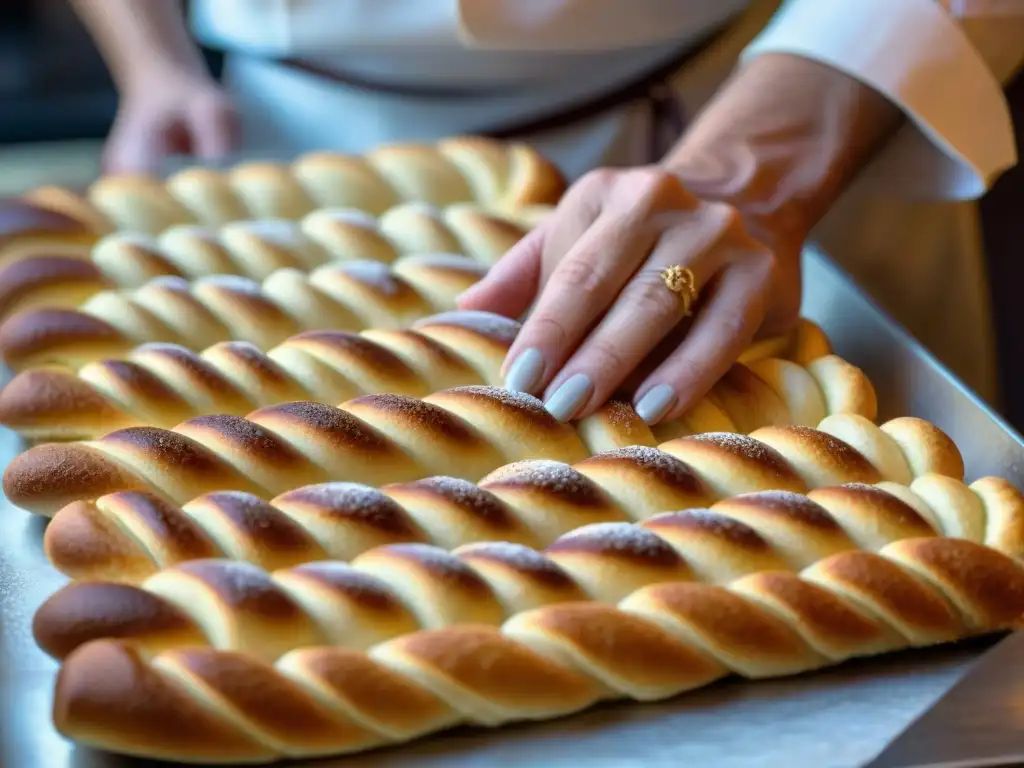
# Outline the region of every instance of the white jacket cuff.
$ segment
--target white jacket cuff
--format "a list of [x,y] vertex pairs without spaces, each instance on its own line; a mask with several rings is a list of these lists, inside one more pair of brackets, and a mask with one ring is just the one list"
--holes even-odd
[[769,25],[744,51],[744,60],[765,53],[785,53],[812,59],[848,74],[888,97],[912,121],[880,154],[864,175],[883,182],[890,191],[905,195],[950,199],[973,199],[982,195],[1000,174],[1016,163],[1013,128],[1002,86],[955,20],[934,0],[786,0]]

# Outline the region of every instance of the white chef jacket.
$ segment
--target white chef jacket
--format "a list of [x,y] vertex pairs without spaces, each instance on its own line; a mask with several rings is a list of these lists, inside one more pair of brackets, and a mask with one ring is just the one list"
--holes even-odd
[[[723,26],[728,30],[670,82],[688,112],[699,110],[739,60],[775,51],[804,56],[838,68],[885,94],[907,114],[909,121],[826,218],[816,236],[883,304],[985,397],[993,398],[995,381],[985,277],[974,208],[956,202],[979,198],[998,175],[1016,162],[1012,128],[1001,86],[1024,63],[1024,0],[698,0],[198,0],[194,0],[192,22],[199,39],[230,52],[224,80],[238,103],[245,126],[244,150],[254,155],[285,156],[323,147],[358,153],[383,142],[434,138],[526,120],[629,82]],[[530,140],[572,178],[595,166],[644,163],[650,116],[644,105],[634,104]],[[368,93],[276,64],[285,56],[306,59],[326,68],[393,85],[464,90],[459,96],[422,98]]]

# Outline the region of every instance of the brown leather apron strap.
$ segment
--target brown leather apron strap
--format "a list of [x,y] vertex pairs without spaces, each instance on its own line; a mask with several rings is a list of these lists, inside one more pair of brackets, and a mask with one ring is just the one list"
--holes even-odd
[[[499,126],[467,126],[464,132],[502,140],[519,139],[571,126],[599,116],[631,102],[648,101],[652,111],[652,159],[658,159],[667,150],[666,137],[680,135],[686,124],[681,105],[666,84],[671,77],[699,55],[721,34],[717,29],[712,35],[671,55],[654,69],[633,80],[603,93],[560,108],[550,113]],[[379,82],[324,68],[306,60],[289,58],[278,61],[284,66],[335,83],[371,93],[426,99],[470,99],[481,92],[467,89],[407,86]]]

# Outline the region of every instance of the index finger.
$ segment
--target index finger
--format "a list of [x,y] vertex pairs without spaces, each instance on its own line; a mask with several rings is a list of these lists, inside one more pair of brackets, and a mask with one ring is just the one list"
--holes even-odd
[[508,358],[506,387],[534,394],[541,393],[612,303],[654,245],[658,234],[651,229],[630,226],[614,217],[601,216],[588,228],[554,269],[510,350]]

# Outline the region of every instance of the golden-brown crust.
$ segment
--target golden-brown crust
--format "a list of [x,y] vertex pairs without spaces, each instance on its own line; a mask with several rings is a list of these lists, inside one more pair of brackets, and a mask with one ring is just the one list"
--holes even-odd
[[[256,311],[263,300],[250,280],[231,277],[188,285],[184,280],[169,279],[146,286],[149,310],[121,305],[122,299],[110,294],[104,306],[117,318],[117,326],[135,331],[139,319],[166,334],[188,336],[190,330],[213,339],[242,324],[254,341],[220,342],[197,354],[178,344],[146,343],[130,350],[127,363],[111,360],[85,364],[77,374],[85,381],[59,381],[39,392],[69,390],[64,402],[55,394],[35,404],[30,390],[20,389],[21,398],[0,409],[0,422],[38,440],[99,436],[102,424],[150,424],[166,428],[190,416],[212,413],[240,414],[254,406],[306,399],[333,404],[352,399],[360,394],[382,392],[421,397],[433,392],[483,384],[500,386],[502,365],[520,324],[492,313],[451,311],[427,317],[408,330],[308,331],[291,336],[264,354],[257,346],[287,332],[290,325],[275,314]],[[719,413],[720,428],[731,430],[789,420],[800,423],[824,408],[808,409],[798,404],[820,386],[806,369],[787,361],[764,359],[753,362],[762,370],[770,362],[786,371],[769,385],[739,365],[697,406]],[[655,436],[628,403],[613,401],[579,424],[577,434],[588,452],[638,443],[653,445]],[[665,432],[685,424],[683,432],[708,425],[686,419],[658,426]],[[70,326],[104,324],[89,315],[71,313]],[[81,416],[71,421],[77,431],[64,429],[64,413],[79,409]],[[533,408],[539,425],[553,421],[532,399]],[[750,404],[743,400],[737,381],[752,385]],[[80,407],[86,395],[96,402],[91,408]],[[249,323],[241,307],[251,301]],[[462,399],[472,398],[472,389],[462,390]],[[214,315],[230,319],[223,326]],[[0,329],[14,327],[17,317]]]
[[[187,689],[159,673],[144,660],[135,648],[100,643],[81,648],[76,654],[76,664],[58,671],[53,717],[57,730],[74,729],[82,742],[93,744],[102,744],[131,753],[138,751],[169,758],[269,760],[275,752],[258,740],[239,731],[231,720],[210,710],[194,708]],[[113,729],[105,719],[117,710],[117,726]],[[105,683],[99,687],[94,684],[98,673]]]
[[79,305],[94,293],[113,287],[111,282],[90,260],[68,256],[39,254],[27,259],[19,260],[0,268],[0,318],[5,318],[15,312],[47,305]]
[[104,320],[75,310],[40,308],[16,314],[0,323],[0,358],[17,371],[31,365],[119,356],[132,347],[134,342]]
[[[409,281],[398,276],[399,262],[394,270],[367,261],[324,266],[308,274],[285,270],[271,274],[263,284],[237,275],[210,275],[191,283],[169,276],[128,291],[93,292],[88,303],[79,308],[28,308],[0,322],[0,353],[10,365],[18,368],[48,362],[63,362],[78,365],[83,361],[123,356],[135,343],[172,340],[194,349],[233,338],[251,341],[265,349],[283,341],[290,335],[337,321],[345,321],[347,331],[375,326],[397,328],[428,315],[432,311],[453,309],[455,297],[480,276],[457,266],[408,267]],[[53,273],[42,260],[32,260],[17,268],[25,279],[12,284],[12,299],[30,304],[46,297],[73,293],[68,289],[84,280],[86,287],[93,285],[80,263],[71,268],[53,262]],[[457,338],[457,329],[438,329],[437,334]],[[478,343],[472,354],[479,356],[483,352]]]
[[50,185],[34,188],[20,197],[29,204],[67,217],[99,235],[112,231],[114,225],[78,191],[64,187]]
[[[55,723],[65,736],[127,753],[195,760],[246,760],[347,753],[404,740],[462,723],[491,726],[570,714],[607,699],[657,700],[671,697],[734,673],[751,678],[801,673],[846,659],[1013,628],[1024,613],[1024,569],[1013,559],[973,542],[954,538],[903,539],[875,553],[853,551],[834,554],[801,573],[761,571],[723,585],[678,582],[649,584],[611,605],[594,601],[561,603],[519,612],[497,627],[472,623],[404,634],[364,651],[320,646],[293,650],[272,665],[251,654],[196,648],[164,652],[149,660],[131,645],[105,639],[87,643],[66,658],[55,692]],[[247,739],[256,734],[269,749],[260,756]],[[194,733],[183,732],[182,726],[193,723]]]
[[[958,492],[918,498],[911,488],[887,482],[876,487],[855,483],[816,490],[807,496],[772,489],[723,499],[710,508],[655,514],[658,508],[645,510],[638,526],[610,502],[599,486],[564,463],[539,460],[505,466],[476,487],[447,478],[388,487],[383,492],[343,482],[295,490],[267,504],[249,496],[233,494],[253,517],[237,534],[273,549],[273,534],[285,521],[303,526],[338,553],[346,541],[351,563],[300,564],[304,554],[299,537],[289,531],[275,559],[260,554],[245,580],[239,580],[239,565],[228,560],[186,561],[147,579],[138,589],[151,592],[154,581],[174,581],[184,572],[196,579],[192,595],[216,595],[227,607],[212,609],[195,598],[172,603],[194,617],[211,644],[233,648],[258,647],[216,628],[227,621],[274,628],[274,636],[307,637],[310,616],[329,634],[319,640],[362,647],[416,627],[433,628],[463,623],[499,624],[505,616],[548,605],[586,599],[613,604],[646,585],[696,581],[722,585],[755,601],[769,601],[803,621],[801,631],[815,632],[810,648],[726,593],[671,588],[673,606],[661,603],[657,592],[648,592],[642,612],[670,613],[677,626],[701,626],[731,648],[727,666],[755,675],[746,665],[746,644],[774,638],[779,658],[761,655],[757,668],[775,675],[809,663],[828,649],[821,661],[870,647],[888,649],[898,637],[933,638],[983,625],[1007,625],[1015,619],[1004,611],[1024,604],[1024,570],[1012,560],[1023,551],[985,548],[985,528],[972,529],[973,542],[963,538],[954,512],[964,504]],[[67,650],[102,635],[89,632],[106,625],[107,604],[84,595],[78,613],[65,613],[67,643],[61,640],[61,611],[48,609],[49,645]],[[190,514],[224,550],[237,551],[232,510],[213,494],[189,504]],[[515,518],[548,547],[544,551],[499,539]],[[746,578],[760,572],[798,573],[818,590],[786,581]],[[268,660],[300,643],[286,639],[258,646]],[[714,626],[711,605],[743,619],[748,624]],[[290,605],[287,617],[258,603],[271,592]],[[822,597],[821,615],[812,615],[793,606],[813,604],[822,590],[844,598]],[[94,568],[91,577],[113,570],[81,558],[69,567]],[[450,552],[427,543],[463,544]],[[55,519],[55,537],[61,537],[63,511]],[[169,545],[151,559],[165,558],[175,548]],[[73,522],[82,515],[77,505],[68,512]],[[933,528],[927,519],[947,524],[954,529]],[[47,551],[60,552],[59,543],[47,541]],[[928,594],[929,582],[946,597]],[[161,504],[161,515],[169,517],[173,509]],[[1007,513],[1024,518],[1024,506]],[[111,509],[110,499],[95,506]],[[937,487],[958,481],[946,477]]]
[[[206,446],[205,457],[218,456],[224,473],[240,472],[274,493],[291,487],[335,479],[385,485],[383,491],[401,510],[364,484],[360,493],[375,516],[415,521],[415,538],[450,546],[487,538],[540,546],[583,524],[645,519],[667,510],[703,507],[736,494],[773,491],[770,496],[730,501],[729,514],[768,538],[785,562],[794,567],[848,547],[878,545],[897,536],[930,535],[937,531],[991,543],[1009,552],[1022,551],[1024,497],[1012,492],[997,493],[998,483],[983,500],[955,478],[916,479],[914,489],[893,485],[887,469],[874,467],[851,444],[822,454],[817,438],[806,440],[811,455],[792,464],[770,446],[746,436],[709,435],[671,440],[663,450],[633,447],[586,459],[572,467],[564,461],[533,459],[494,468],[503,460],[474,432],[474,416],[465,421],[438,407],[390,395],[368,397],[345,410],[311,403],[292,403],[258,411],[246,418],[221,416],[190,420],[173,432],[142,430],[149,444],[129,460],[126,491],[146,487],[176,496],[180,504],[194,497],[191,482],[209,488],[211,481],[188,467],[167,479],[163,474],[178,441]],[[116,491],[118,450],[105,449],[111,461],[80,445],[32,449],[14,461],[4,480],[15,502],[46,515],[56,511],[56,499],[94,498],[93,487]],[[286,494],[261,510],[257,518],[291,517],[334,553],[348,556],[389,541],[367,533],[346,513],[338,512],[320,487]],[[85,464],[101,481],[86,472],[68,488],[33,486],[22,479],[40,476],[62,464]],[[258,551],[239,542],[256,537],[254,532],[224,533],[234,525],[210,517],[210,532],[227,552]],[[406,483],[437,464],[454,469],[456,475]],[[865,464],[884,482],[877,488],[863,486]],[[831,483],[847,483],[844,488],[813,492],[811,499],[796,495]],[[75,576],[88,575],[73,562],[54,564]],[[867,441],[886,439],[884,430],[872,425]],[[477,476],[490,472],[475,485],[467,481],[466,470]],[[986,527],[983,503],[991,507],[991,529]],[[836,455],[853,457],[846,464],[836,462]],[[93,563],[108,578],[112,569]],[[228,476],[210,470],[218,483]]]
[[63,658],[90,639],[98,637],[129,638],[155,653],[172,648],[206,644],[203,634],[190,616],[156,594],[116,584],[80,582],[57,590],[37,611],[33,620],[33,636],[42,649],[56,658]]
[[[30,439],[87,439],[97,434],[140,424],[137,419],[120,409],[68,369],[54,368],[34,368],[20,372],[0,390],[0,422]],[[177,398],[173,391],[163,388],[162,394],[172,405]],[[151,387],[162,387],[158,379],[148,382]]]
[[86,223],[66,214],[31,202],[23,198],[10,198],[0,201],[0,250],[14,242],[20,237],[46,236],[58,241],[62,238],[70,238],[83,242],[87,242],[96,236],[95,230]]

